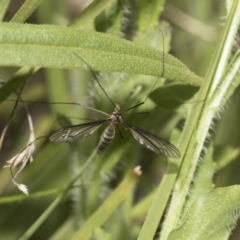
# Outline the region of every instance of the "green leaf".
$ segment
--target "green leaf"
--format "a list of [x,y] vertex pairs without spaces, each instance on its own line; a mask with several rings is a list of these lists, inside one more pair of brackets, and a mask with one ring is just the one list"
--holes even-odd
[[94,232],[94,238],[92,239],[99,240],[110,240],[111,238],[110,234],[109,234],[102,229],[100,228],[96,228]]
[[239,198],[240,194],[240,186],[230,186],[232,187],[220,188],[216,189],[212,191],[206,195],[197,199],[193,205],[188,209],[186,217],[178,228],[172,231],[167,239],[170,240],[193,240],[191,239],[198,240],[202,239],[207,240],[224,240],[228,238],[238,219],[239,218],[240,204]]
[[183,84],[178,84],[172,83],[174,84],[169,84],[159,88],[155,90],[150,94],[150,98],[160,107],[161,107],[172,110],[176,109],[193,97],[195,93],[199,90],[199,87],[192,86]]
[[[0,26],[1,30],[0,43],[0,66],[22,66],[58,68],[87,68],[86,63],[94,70],[105,72],[120,72],[135,73],[156,76],[161,76],[162,72],[162,62],[163,58],[162,53],[154,48],[138,44],[109,35],[95,32],[88,32],[76,29],[57,26],[45,25],[16,24],[2,23]],[[171,80],[180,81],[194,85],[201,85],[202,79],[189,70],[178,60],[168,54],[164,54],[164,68],[165,66],[164,76]],[[79,54],[80,60],[74,53]]]

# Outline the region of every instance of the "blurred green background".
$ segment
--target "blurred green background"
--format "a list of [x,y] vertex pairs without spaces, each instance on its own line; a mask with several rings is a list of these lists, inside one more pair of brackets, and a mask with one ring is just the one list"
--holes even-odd
[[[221,25],[224,21],[225,12],[223,1],[196,1],[184,0],[163,2],[164,6],[163,12],[159,9],[159,25],[148,26],[138,22],[139,10],[142,5],[149,13],[145,15],[151,16],[151,4],[146,1],[130,1],[124,0],[111,3],[106,10],[97,16],[94,22],[86,28],[90,31],[96,30],[121,37],[144,44],[150,45],[168,51],[183,62],[191,70],[200,76],[204,77],[221,30]],[[72,190],[68,196],[51,214],[30,238],[35,240],[42,239],[65,239],[74,232],[74,228],[80,226],[103,201],[117,185],[127,171],[138,165],[142,166],[143,174],[138,182],[131,200],[135,205],[151,195],[160,182],[166,167],[166,158],[155,154],[146,149],[134,140],[130,133],[121,127],[124,139],[117,136],[112,144],[100,156],[96,156],[92,164],[77,183],[80,187]],[[47,138],[38,140],[33,163],[25,168],[17,180],[27,185],[31,194],[38,192],[40,196],[24,197],[12,183],[9,169],[1,168],[0,179],[0,187],[1,197],[16,196],[16,199],[12,198],[0,203],[0,233],[1,239],[18,239],[46,209],[61,189],[78,173],[79,169],[96,147],[103,128],[97,133],[72,145],[50,143]],[[23,100],[35,102],[28,105],[33,119],[36,137],[47,136],[53,131],[63,126],[82,123],[88,121],[104,119],[104,115],[73,105],[54,105],[39,103],[44,101],[57,102],[77,102],[111,113],[113,109],[94,79],[91,72],[74,69],[41,69],[29,78],[21,95]],[[99,80],[113,101],[122,104],[125,109],[143,101],[149,92],[156,78],[122,73],[97,73]],[[88,5],[90,1],[72,0],[53,0],[42,2],[26,22],[37,24],[50,24],[67,26]],[[239,87],[230,100],[220,113],[221,117],[214,120],[214,129],[210,132],[213,136],[215,145],[238,147],[240,141],[239,112],[240,106]],[[168,109],[158,108],[149,114],[123,116],[126,121],[169,140],[172,129],[177,125],[177,129],[182,129],[184,124],[182,115]],[[25,111],[21,103],[19,103],[5,137],[1,151],[0,165],[4,166],[6,161],[23,149],[28,140],[29,130]],[[123,204],[111,217],[106,226],[113,235],[113,239],[135,239],[143,222],[146,212],[137,215],[130,218],[126,215]],[[217,186],[227,186],[240,183],[239,164],[236,158],[215,174],[215,181]],[[14,102],[6,101],[0,107],[0,129],[3,129],[14,106]],[[7,22],[11,20],[24,1],[11,1],[3,20]],[[6,81],[19,69],[11,67],[0,67],[0,78]],[[146,103],[136,111],[141,112],[150,111],[156,106],[149,98]],[[239,229],[236,228],[230,239],[240,239]],[[159,29],[164,31],[164,46]],[[14,93],[9,99],[17,99]],[[157,87],[164,83],[160,80]],[[52,194],[46,191],[53,190]]]

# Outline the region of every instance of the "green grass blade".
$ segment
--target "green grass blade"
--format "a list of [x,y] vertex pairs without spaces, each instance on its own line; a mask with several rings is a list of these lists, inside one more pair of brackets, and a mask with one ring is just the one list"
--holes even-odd
[[71,239],[84,239],[86,240],[90,238],[94,230],[95,229],[102,226],[104,223],[123,200],[125,198],[131,193],[139,175],[135,172],[131,172],[126,175],[124,179],[119,185],[112,193],[87,221],[74,235]]
[[23,67],[5,84],[3,86],[0,90],[0,103],[6,99],[9,96],[22,84],[26,81],[29,76],[38,70],[38,68],[34,68]]
[[58,205],[61,201],[62,199],[62,195],[59,195],[50,205],[44,212],[37,220],[19,239],[20,240],[25,240],[29,239],[29,238],[39,227],[48,217]]
[[110,234],[109,234],[102,229],[101,228],[97,228],[94,232],[94,239],[99,240],[111,240],[111,238]]
[[[205,103],[201,102],[192,109],[188,118],[183,132],[179,140],[180,144],[179,147],[183,157],[182,162],[181,170],[175,183],[177,187],[174,189],[168,214],[162,232],[161,239],[166,239],[171,230],[176,227],[181,215],[182,210],[188,195],[189,189],[194,178],[194,174],[198,165],[199,158],[210,126],[211,126],[212,120],[214,116],[221,104],[228,88],[226,85],[231,85],[232,81],[228,81],[223,87],[222,82],[223,76],[230,52],[237,30],[238,23],[240,22],[240,1],[234,1],[231,12],[225,26],[220,39],[216,48],[215,54],[209,68],[203,85],[200,89],[197,100],[201,100],[206,99]],[[175,184],[173,182],[167,184]],[[221,94],[218,93],[220,89]]]
[[[29,196],[21,194],[22,195],[16,195],[12,196],[2,197],[0,199],[0,205],[5,204],[14,203],[12,202],[17,202],[29,199]],[[60,189],[55,189],[38,192],[36,192],[32,194],[31,195],[32,198],[38,198],[53,195],[59,194],[65,190],[62,188]]]
[[72,21],[69,25],[71,27],[76,27],[80,29],[82,29],[86,27],[89,23],[90,22],[100,13],[113,1],[111,0],[94,0],[89,6],[83,10],[79,16]]
[[138,240],[153,239],[157,228],[159,224],[160,220],[165,208],[171,192],[172,190],[172,186],[168,183],[174,183],[175,177],[174,171],[176,173],[177,165],[173,163],[170,163],[168,169],[163,178],[155,196],[152,202],[151,206],[149,210],[143,226],[139,235]]
[[239,148],[234,148],[230,146],[218,146],[220,147],[215,147],[216,151],[215,157],[216,161],[216,165],[215,168],[216,172],[222,169],[232,162],[233,161],[239,156],[240,150]]
[[164,7],[165,1],[166,0],[154,0],[156,1],[152,1],[152,4],[150,18],[150,26],[152,26],[156,25],[157,22],[158,24],[159,18],[159,17]]
[[9,0],[0,0],[0,21],[2,21],[5,15],[11,1]]
[[11,22],[16,23],[21,23],[25,22],[25,21],[36,9],[41,3],[44,0],[26,0],[18,11],[14,16],[11,21]]
[[22,240],[29,239],[29,238],[41,225],[48,217],[58,205],[66,194],[72,187],[73,185],[79,178],[82,174],[87,168],[94,158],[96,154],[96,151],[93,151],[93,152],[89,158],[86,161],[80,170],[77,176],[75,176],[73,180],[70,181],[65,189],[65,191],[57,197],[55,199],[50,205],[44,212],[33,224],[24,234],[20,239]]
[[135,220],[139,218],[147,213],[149,208],[150,207],[155,195],[156,195],[156,190],[154,190],[150,193],[137,204],[132,207],[130,215],[131,219]]

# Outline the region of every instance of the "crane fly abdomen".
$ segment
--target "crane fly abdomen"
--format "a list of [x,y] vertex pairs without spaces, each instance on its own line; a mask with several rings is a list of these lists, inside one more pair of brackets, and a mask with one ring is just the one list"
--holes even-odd
[[98,154],[102,153],[105,148],[112,142],[115,136],[115,127],[114,123],[110,123],[109,125],[104,131],[101,136],[99,143],[97,147],[97,152]]

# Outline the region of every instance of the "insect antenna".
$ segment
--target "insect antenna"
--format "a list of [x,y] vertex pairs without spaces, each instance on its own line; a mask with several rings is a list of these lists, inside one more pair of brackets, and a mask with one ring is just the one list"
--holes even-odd
[[159,80],[160,79],[164,76],[164,69],[165,71],[164,64],[165,57],[164,54],[164,35],[161,29],[160,28],[161,35],[162,33],[163,44],[162,59],[163,64],[162,68],[162,72],[160,76],[156,81],[150,90],[146,97],[144,101],[137,104],[124,110],[124,112],[125,112],[140,106],[144,104],[147,100],[149,97],[149,96],[152,92]]
[[74,53],[79,59],[85,63],[90,70],[93,76],[104,93],[105,95],[111,103],[115,109],[115,104],[108,95],[106,91],[104,90],[103,86],[102,86],[97,78],[96,74],[94,72],[88,63],[77,54],[74,52]]

